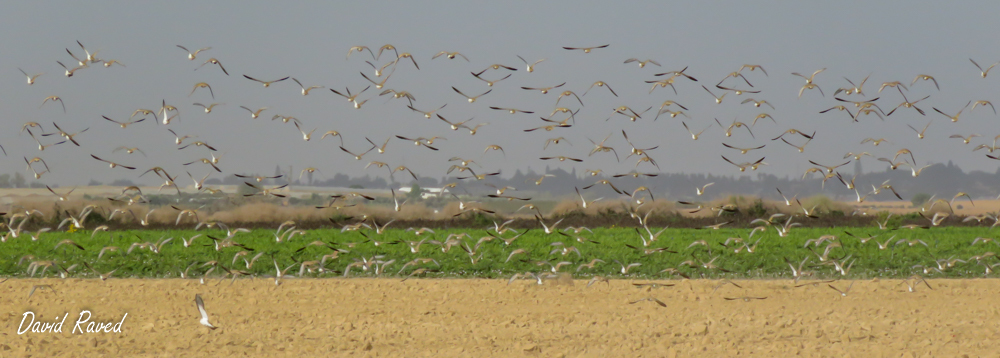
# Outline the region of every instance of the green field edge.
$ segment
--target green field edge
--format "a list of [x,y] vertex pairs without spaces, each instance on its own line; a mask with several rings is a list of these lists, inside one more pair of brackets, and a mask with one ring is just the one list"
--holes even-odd
[[[222,278],[228,271],[240,276],[264,277],[275,274],[274,261],[283,269],[291,266],[286,275],[299,276],[300,263],[319,260],[337,249],[346,251],[328,259],[321,273],[318,264],[303,272],[302,277],[342,278],[348,266],[352,265],[347,277],[407,277],[420,267],[426,271],[412,277],[445,278],[508,278],[516,274],[530,273],[541,274],[552,273],[550,266],[538,262],[569,262],[558,271],[582,279],[599,276],[615,279],[723,278],[736,279],[793,279],[788,262],[798,263],[810,256],[803,269],[815,273],[802,279],[848,279],[903,278],[916,274],[936,278],[965,278],[990,277],[993,264],[998,265],[996,237],[987,227],[937,227],[926,230],[888,230],[849,227],[845,228],[796,228],[782,238],[771,228],[747,241],[745,229],[700,230],[694,229],[665,229],[658,240],[645,247],[635,228],[601,228],[579,235],[597,243],[574,241],[575,235],[546,234],[540,229],[531,230],[509,245],[495,238],[476,245],[480,238],[491,237],[483,230],[442,230],[420,237],[401,229],[387,229],[382,235],[368,230],[363,233],[326,229],[309,230],[287,242],[275,242],[275,231],[261,229],[235,235],[233,241],[241,245],[217,249],[208,235],[221,239],[227,234],[219,230],[140,230],[91,233],[47,232],[34,242],[26,234],[0,244],[0,278],[30,278],[32,262],[43,265],[36,269],[35,276],[86,278],[99,277],[83,263],[102,273],[114,270],[114,278],[177,278],[187,269],[186,277]],[[445,252],[438,246],[425,242],[418,253],[412,253],[406,241],[433,240],[444,242],[448,234],[470,234]],[[121,255],[135,243],[153,243],[172,237],[158,252],[136,247],[131,254]],[[728,239],[737,237],[754,246],[754,253],[735,252],[742,244],[721,245]],[[804,249],[806,241],[833,234],[837,239]],[[726,271],[681,265],[687,260],[698,266],[713,259],[713,264]],[[832,261],[841,261],[851,266],[845,275],[835,271]],[[437,262],[402,267],[416,258],[428,258]],[[576,269],[594,259],[604,260],[592,269]],[[878,235],[864,245],[845,231],[860,237]],[[565,255],[551,250],[574,246],[581,254],[571,251]],[[390,264],[372,264],[364,271],[362,261],[394,261]],[[641,250],[664,248],[678,253],[659,252],[647,255]],[[190,247],[184,247],[181,240],[201,234]],[[623,275],[618,261],[625,265],[639,263]],[[119,247],[98,259],[101,249],[109,246]],[[830,243],[834,244],[824,262],[819,257]],[[62,240],[70,240],[82,246],[83,250],[66,243],[54,249]],[[245,262],[258,254],[262,255],[249,269]],[[527,250],[507,261],[508,256],[516,249]],[[880,250],[877,243],[889,241],[888,248]],[[976,238],[995,240],[971,245]],[[467,245],[476,252],[470,256],[462,247]],[[385,270],[376,276],[373,272],[377,268]],[[702,239],[707,245],[691,244]],[[365,235],[381,243],[378,247]],[[41,275],[46,264],[53,264]],[[676,272],[660,272],[672,268]]]

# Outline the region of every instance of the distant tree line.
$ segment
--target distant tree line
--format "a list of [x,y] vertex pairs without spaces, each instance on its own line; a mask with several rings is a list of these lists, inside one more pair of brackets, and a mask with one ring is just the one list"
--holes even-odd
[[[497,192],[485,182],[499,188],[507,186],[516,188],[518,192],[530,192],[537,197],[575,195],[575,188],[582,188],[595,184],[600,179],[609,179],[618,189],[629,193],[641,186],[647,187],[657,196],[674,200],[708,199],[697,196],[695,188],[710,183],[716,183],[708,189],[708,198],[724,195],[747,195],[778,200],[782,199],[775,189],[780,188],[790,199],[794,194],[801,198],[821,194],[842,201],[854,201],[858,195],[864,196],[887,181],[907,201],[913,200],[915,195],[923,193],[951,196],[962,190],[974,197],[996,197],[1000,192],[1000,167],[992,173],[979,170],[966,173],[950,161],[933,165],[923,170],[918,177],[913,177],[910,170],[888,170],[856,174],[861,168],[857,164],[853,171],[842,166],[841,177],[846,183],[853,180],[858,192],[849,189],[835,176],[823,182],[821,174],[810,174],[804,179],[800,176],[779,176],[759,172],[748,176],[675,173],[660,174],[654,177],[625,175],[618,178],[612,178],[613,173],[601,173],[595,176],[578,174],[575,169],[570,171],[546,168],[542,173],[518,170],[510,177],[495,176],[482,180],[459,180],[452,177],[436,178],[418,175],[418,180],[414,180],[407,172],[396,172],[392,181],[385,175],[352,177],[342,173],[315,173],[311,178],[287,171],[276,168],[276,174],[282,174],[283,178],[265,180],[264,185],[302,185],[364,189],[382,189],[410,187],[439,188],[450,183],[458,183],[451,193],[479,196]],[[28,182],[21,173],[0,175],[0,188],[45,187],[37,181]],[[218,185],[244,186],[244,179],[228,175],[221,178],[210,178],[204,183],[209,186]],[[606,185],[595,185],[595,195],[610,197],[617,195]],[[890,191],[884,190],[876,197],[869,197],[869,200],[896,200]],[[134,185],[130,180],[120,179],[109,183],[114,186]],[[101,185],[92,180],[91,185]]]
[[0,174],[0,188],[43,188],[46,186],[40,182],[34,181],[28,183],[24,175],[19,172],[15,172],[13,176],[9,174]]

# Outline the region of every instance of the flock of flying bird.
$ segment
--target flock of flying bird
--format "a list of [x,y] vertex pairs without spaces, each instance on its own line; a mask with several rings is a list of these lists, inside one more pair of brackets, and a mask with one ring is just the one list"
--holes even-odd
[[[617,83],[601,80],[583,85],[564,82],[530,86],[507,85],[510,78],[544,70],[548,59],[528,60],[518,55],[518,66],[496,63],[468,74],[482,83],[479,88],[461,88],[450,86],[455,96],[449,100],[456,100],[508,115],[520,116],[541,115],[536,127],[524,128],[522,132],[552,133],[540,146],[545,151],[570,145],[571,128],[585,121],[582,117],[598,113],[609,116],[605,121],[656,121],[669,118],[682,123],[669,123],[674,131],[682,127],[688,132],[693,140],[704,140],[715,133],[707,132],[716,125],[721,128],[723,139],[719,146],[731,152],[721,155],[722,160],[733,165],[738,172],[754,171],[768,165],[764,157],[753,156],[754,152],[779,142],[802,154],[817,132],[798,128],[783,127],[771,114],[776,108],[753,83],[769,79],[769,74],[762,65],[748,64],[734,66],[733,72],[708,80],[699,74],[697,78],[684,67],[674,70],[651,73],[645,83]],[[388,99],[383,105],[399,103],[412,111],[415,119],[423,118],[428,121],[428,128],[439,127],[442,135],[450,131],[463,135],[485,137],[482,153],[471,153],[461,148],[449,148],[441,142],[448,139],[440,135],[426,136],[396,135],[383,141],[375,141],[361,134],[343,132],[333,129],[323,131],[317,139],[324,142],[334,140],[339,151],[362,163],[367,160],[391,150],[390,145],[399,141],[413,144],[415,148],[408,151],[415,155],[439,152],[456,154],[448,160],[452,164],[445,174],[454,176],[454,181],[444,186],[453,189],[460,183],[467,185],[482,185],[496,190],[489,198],[527,202],[522,208],[531,211],[544,234],[558,234],[581,243],[592,243],[596,241],[580,235],[588,228],[568,228],[562,231],[556,228],[561,220],[549,223],[544,214],[531,204],[531,198],[511,194],[519,189],[511,187],[500,187],[490,182],[490,177],[500,175],[500,170],[488,170],[490,160],[507,156],[502,145],[488,142],[499,138],[490,136],[489,123],[455,119],[447,110],[448,103],[431,106],[420,104],[414,92],[390,87],[392,75],[399,71],[419,71],[423,58],[407,52],[401,52],[393,45],[384,45],[376,50],[365,46],[355,46],[347,49],[347,61],[365,62],[370,68],[370,73],[361,73],[356,84],[348,86],[342,90],[311,84],[304,79],[287,76],[270,78],[257,75],[242,74],[240,80],[268,88],[279,95],[294,84],[301,88],[295,92],[302,96],[326,95],[324,89],[346,101],[353,109],[364,110],[367,102],[380,97]],[[957,122],[963,113],[984,111],[988,107],[996,115],[994,104],[987,100],[971,99],[962,108],[927,108],[925,101],[932,95],[918,95],[910,90],[919,87],[921,91],[940,91],[936,77],[925,74],[916,74],[912,81],[888,81],[877,84],[867,84],[870,76],[854,80],[846,78],[839,89],[824,68],[803,74],[795,71],[789,75],[800,77],[803,81],[795,96],[832,99],[830,105],[816,114],[830,115],[843,112],[852,123],[876,118],[885,121],[898,112],[929,117],[925,126],[906,124],[920,140],[929,135],[928,128],[936,119],[945,122]],[[616,130],[600,141],[588,138],[593,145],[576,156],[563,154],[544,154],[539,160],[573,164],[582,163],[595,156],[614,157],[616,162],[634,160],[633,171],[608,175],[600,168],[586,168],[586,175],[594,178],[594,184],[575,189],[583,209],[595,201],[587,199],[587,191],[610,190],[631,206],[630,213],[643,230],[637,230],[644,246],[635,248],[648,254],[670,250],[650,247],[663,231],[656,232],[646,221],[652,211],[640,212],[642,206],[655,200],[651,189],[646,187],[626,188],[628,178],[657,176],[661,169],[655,158],[659,143],[639,143],[629,138],[626,129]],[[177,161],[185,168],[202,167],[207,174],[203,176],[195,176],[185,169],[195,189],[201,192],[220,193],[220,189],[205,184],[208,177],[226,175],[218,148],[199,138],[197,133],[178,134],[172,127],[175,119],[179,118],[182,106],[169,104],[164,99],[157,107],[138,108],[125,120],[102,116],[109,131],[114,127],[127,131],[149,120],[163,126],[163,133],[185,154],[195,150],[203,152]],[[706,121],[707,125],[696,125],[689,107],[695,107],[694,103],[683,104],[670,99],[644,109],[623,105],[608,109],[585,107],[585,99],[601,95],[606,100],[619,97],[613,86],[648,86],[650,94],[669,86],[676,96],[679,88],[701,87],[704,93],[705,104],[732,104],[760,114],[749,115],[750,120],[726,122],[717,119]],[[919,166],[914,152],[907,148],[899,148],[892,157],[878,157],[866,151],[846,153],[843,163],[824,163],[808,160],[811,165],[803,177],[818,173],[824,184],[830,179],[835,179],[857,194],[857,203],[872,197],[892,193],[897,198],[903,198],[888,181],[872,187],[870,192],[837,169],[866,156],[888,163],[892,170],[908,168],[914,178],[927,166]],[[77,129],[56,123],[27,122],[21,125],[20,131],[31,137],[40,154],[36,155],[23,155],[27,170],[34,179],[40,179],[52,170],[42,156],[54,146],[72,146],[76,152],[88,147],[88,127]],[[465,234],[454,234],[442,241],[428,238],[407,242],[415,255],[423,244],[436,245],[446,254],[452,247],[459,247],[474,262],[482,258],[479,247],[493,240],[503,241],[505,245],[511,245],[523,233],[506,226],[509,221],[504,224],[497,223],[488,231],[488,235],[474,242],[472,236]],[[172,189],[182,196],[179,176],[175,169],[173,175],[162,166],[141,167],[137,164],[128,164],[135,153],[146,154],[141,148],[122,145],[111,151],[115,159],[110,161],[107,154],[86,153],[97,163],[131,171],[141,171],[137,178],[151,173],[163,182],[159,189]],[[796,207],[795,214],[783,219],[782,214],[755,221],[762,225],[752,230],[747,239],[740,239],[725,243],[725,247],[740,252],[752,253],[757,245],[749,239],[773,226],[780,236],[786,236],[793,227],[800,224],[794,221],[799,217],[816,217],[816,210],[804,206],[796,199],[789,199],[778,189],[788,207]],[[239,234],[249,230],[243,229],[230,230],[224,223],[205,219],[205,214],[196,209],[186,209],[171,205],[178,215],[175,224],[190,222],[198,223],[197,229],[202,227],[225,230],[225,238],[211,237],[217,250],[242,246],[237,240]],[[55,61],[65,69],[65,76],[71,78],[83,71],[96,71],[95,67],[121,67],[124,72],[129,68],[117,60],[99,58],[97,52],[91,52],[78,41],[79,50],[66,49],[73,61]],[[515,106],[481,105],[495,91],[528,91],[524,95],[553,95],[551,108],[519,108]],[[334,261],[339,255],[351,251],[322,241],[314,241],[308,245],[329,247],[333,252],[311,261],[302,261],[282,269],[273,258],[275,284],[279,284],[290,269],[297,265],[300,276],[308,272],[330,272],[326,261]],[[291,115],[266,113],[269,107],[241,105],[251,120],[268,119],[281,125],[294,126],[303,141],[310,142],[319,128],[310,129],[304,121]],[[107,218],[112,219],[119,214],[124,218],[126,213],[143,225],[148,225],[151,211],[142,216],[123,206],[147,204],[146,197],[138,186],[130,186],[122,190],[122,195],[111,199],[116,207]],[[254,262],[261,258],[263,253],[254,254],[249,250],[242,250],[233,257],[233,265],[226,267],[220,262],[203,263],[198,267],[207,268],[202,280],[217,269],[234,278],[247,275]],[[254,193],[245,196],[286,197],[288,184],[270,186],[263,184],[265,180],[284,180],[290,183],[294,179],[292,173],[273,176],[262,176],[231,173],[245,180],[244,185],[254,188]],[[840,246],[837,236],[827,235],[811,241],[823,255],[816,255],[822,266],[832,266],[839,275],[846,275],[855,261],[848,256],[837,259],[830,256],[830,250]],[[201,62],[212,51],[211,47],[198,48],[192,52],[188,47],[178,45],[178,60],[196,61],[193,70],[205,68],[217,71],[227,80],[232,77],[220,59],[213,57]],[[8,232],[2,236],[4,242],[26,235],[34,241],[48,228],[31,233],[22,229],[32,216],[41,212],[12,208],[6,226]],[[511,279],[530,278],[541,284],[544,279],[560,273],[563,266],[577,266],[576,271],[591,269],[597,264],[608,264],[596,257],[588,263],[580,265],[570,261],[557,262],[539,261],[537,265],[551,268],[542,273],[532,272],[516,275]],[[954,212],[952,205],[956,199],[964,197],[972,202],[971,196],[960,191],[950,200],[942,199],[932,200],[927,208],[929,226],[937,226]],[[197,96],[204,100],[190,104],[207,115],[225,103],[217,103],[212,85],[205,81],[193,84],[187,97]],[[345,276],[354,268],[379,274],[395,261],[378,255],[356,258],[342,270]],[[984,266],[988,274],[996,264],[990,265],[985,261],[990,255],[966,259],[939,260],[923,269],[925,274],[935,271],[944,271],[960,262],[976,262]],[[77,266],[63,267],[57,262],[27,257],[20,260],[29,263],[28,271],[33,275],[39,270],[43,273],[51,267],[65,277]],[[357,192],[331,196],[329,204],[318,209],[338,209],[352,205],[359,200],[373,200],[373,196]],[[157,252],[174,239],[164,239],[157,242],[134,243],[130,248],[104,247],[100,256],[113,252],[127,254],[135,250],[147,250]],[[365,168],[386,168],[389,179],[395,181],[395,173],[407,174],[417,181],[419,172],[404,165],[393,165],[377,160],[369,160]],[[343,225],[343,231],[368,230],[373,235],[381,234],[392,221],[379,225],[375,218],[366,217],[356,223]],[[87,216],[98,208],[90,205],[76,215],[70,215],[56,230],[66,227],[84,229]],[[306,231],[296,229],[294,221],[281,224],[274,236],[278,242],[287,241],[296,235],[308,235]],[[429,258],[420,258],[404,264],[398,275],[409,267],[417,267],[408,277],[435,271],[429,264],[437,261]],[[727,138],[748,136],[757,141],[754,131],[775,133],[753,145],[734,145],[726,142]],[[461,61],[473,63],[466,55],[458,52],[441,51],[427,58],[434,61]],[[580,249],[558,241],[550,254],[582,258]],[[870,238],[857,238],[863,243],[870,241],[878,244],[880,248],[903,245],[928,245],[918,240],[890,240],[882,243]],[[600,56],[610,45],[588,47],[564,47],[565,50],[579,52],[581,56]],[[716,257],[703,260],[697,259],[685,261],[681,265],[710,270],[720,269],[715,262]],[[650,59],[628,58],[623,64],[643,69],[664,67],[659,63]],[[30,86],[49,86],[50,77],[21,70]],[[467,212],[496,213],[483,205],[460,200],[460,215]],[[694,211],[708,209],[720,213],[738,210],[735,206],[725,205],[709,208],[695,202],[679,202],[694,207]],[[811,274],[803,269],[809,258],[796,264],[789,262],[793,278],[797,280]],[[992,142],[977,145],[972,151],[985,150],[989,159],[1000,160],[994,153],[998,136]],[[53,95],[44,98],[41,102],[42,107],[59,102],[63,112],[68,110],[61,96]],[[876,147],[889,142],[884,138],[864,138],[859,144]],[[952,134],[951,137],[970,145],[980,134]],[[73,190],[64,193],[48,188],[56,201],[68,201]],[[983,79],[999,62],[983,69],[976,61],[969,59]],[[630,269],[642,264],[616,262],[621,274],[628,275]],[[391,190],[395,211],[400,211],[407,201],[401,201]],[[58,242],[56,246],[71,246],[82,250],[84,247],[69,239]],[[203,318],[201,323],[211,327],[199,296],[197,300]],[[418,237],[427,234],[433,235],[433,229],[410,229]],[[523,249],[511,250],[507,260],[529,253]],[[708,183],[696,189],[696,193],[700,198],[713,183]],[[305,174],[321,171],[316,167],[309,167],[299,172],[299,179]],[[539,185],[550,173],[529,182],[525,186]],[[115,272],[102,273],[90,268],[101,280],[109,277]],[[236,269],[236,261],[242,257],[247,270]],[[356,142],[365,141],[364,146],[347,148],[348,141]],[[908,282],[911,292],[917,284],[927,282],[918,279]],[[998,217],[988,215],[974,220],[988,219],[998,224]],[[202,235],[183,240],[185,248]],[[675,268],[668,268],[663,273],[684,274]],[[110,230],[106,225],[94,229],[93,233]],[[727,223],[721,222],[705,228],[718,229]],[[383,244],[372,237],[368,242],[376,246]],[[621,145],[609,143],[612,138],[623,140]],[[851,288],[843,290],[830,285],[844,296]],[[691,245],[711,246],[702,240]],[[524,145],[526,139],[516,139],[516,145]],[[596,275],[590,284],[605,278]],[[180,275],[186,277],[194,264]],[[755,297],[735,297],[747,301]],[[0,146],[4,155],[8,154],[7,149]],[[981,238],[974,243],[991,240]],[[976,75],[971,67],[969,75]],[[650,300],[662,305],[661,301]]]
[[[669,86],[676,95],[681,82],[703,88],[707,99],[717,104],[734,103],[758,113],[750,120],[723,122],[717,118],[697,127],[688,106],[670,99],[644,109],[624,105],[611,108],[608,119],[649,120],[656,121],[663,117],[677,119],[693,140],[700,140],[715,125],[722,129],[725,137],[720,145],[731,153],[719,156],[741,172],[754,171],[770,164],[753,154],[778,140],[802,154],[817,132],[796,128],[778,129],[770,140],[749,145],[734,145],[726,140],[745,134],[756,140],[754,130],[761,131],[761,122],[779,123],[772,114],[775,108],[752,83],[770,77],[762,65],[744,64],[724,76],[714,85],[700,81],[683,69],[651,74],[649,93]],[[342,97],[357,110],[376,97],[405,100],[405,107],[433,122],[440,121],[442,131],[464,132],[473,137],[491,123],[455,119],[447,112],[447,103],[428,107],[418,104],[414,92],[388,87],[395,71],[419,71],[417,57],[408,52],[399,52],[393,45],[384,45],[376,52],[365,46],[350,47],[347,54],[348,60],[364,55],[374,74],[359,73],[368,84],[347,87],[343,90],[329,88],[330,93]],[[506,156],[503,146],[497,143],[485,143],[481,158],[473,158],[468,151],[447,148],[436,142],[448,140],[442,135],[415,136],[399,134],[384,140],[375,141],[361,134],[331,129],[321,133],[319,140],[338,137],[337,147],[345,154],[365,164],[364,169],[385,168],[393,182],[395,173],[404,172],[417,179],[416,172],[405,165],[392,165],[382,160],[366,160],[392,150],[388,147],[396,140],[414,143],[419,154],[423,148],[436,153],[441,148],[456,155],[450,157],[446,176],[455,172],[466,175],[453,177],[457,181],[469,179],[486,183],[488,178],[500,174],[499,170],[483,169],[492,152]],[[870,75],[855,82],[845,77],[845,86],[832,91],[835,104],[817,112],[821,114],[843,112],[855,123],[872,116],[885,120],[897,112],[927,116],[925,102],[931,95],[920,96],[909,93],[911,86],[941,88],[933,75],[917,74],[911,82],[889,81],[881,83],[873,99],[864,91]],[[601,80],[571,90],[566,82],[541,86],[518,86],[521,90],[545,94],[558,93],[550,110],[526,109],[509,106],[483,106],[493,110],[518,115],[541,114],[539,125],[522,131],[553,133],[542,143],[543,152],[572,145],[569,135],[578,118],[595,111],[584,106],[586,96],[619,96],[609,83]],[[625,128],[611,132],[601,141],[587,138],[594,145],[579,155],[555,154],[539,156],[540,161],[572,164],[584,162],[584,157],[613,156],[616,162],[634,160],[634,170],[626,173],[607,174],[601,168],[581,168],[597,180],[594,185],[608,185],[616,194],[626,194],[635,199],[640,194],[652,196],[652,191],[643,187],[625,191],[611,182],[616,178],[654,176],[662,170],[654,157],[660,143],[640,143],[630,140]],[[181,135],[169,127],[180,115],[180,108],[163,100],[158,108],[138,108],[125,120],[100,116],[109,123],[125,130],[149,119],[163,124],[178,149],[203,148],[208,151],[180,162],[198,191],[219,192],[203,183],[213,174],[223,173],[217,148],[193,133]],[[802,178],[817,174],[823,183],[835,178],[855,193],[858,203],[879,194],[892,185],[873,186],[871,191],[856,185],[837,169],[867,156],[886,163],[892,170],[909,169],[914,178],[930,165],[919,166],[916,152],[908,148],[894,148],[890,155],[882,156],[859,150],[845,153],[843,162],[821,163],[812,159]],[[89,127],[74,131],[66,131],[56,123],[30,121],[22,124],[20,132],[29,134],[40,153],[59,145],[81,146]],[[485,83],[482,89],[451,87],[458,99],[474,104],[497,90],[505,90],[506,83],[519,69],[509,65],[495,63],[469,75]],[[93,67],[126,66],[117,60],[100,58],[78,42],[82,55],[66,50],[77,66],[66,66],[61,60],[56,62],[64,68],[67,78]],[[251,119],[268,118],[295,127],[304,142],[311,141],[319,128],[309,129],[302,119],[283,114],[264,114],[269,108],[241,105]],[[141,148],[120,145],[110,152],[130,155],[109,160],[107,154],[90,154],[91,158],[113,168],[140,169],[140,165],[126,164],[134,153],[147,154]],[[328,87],[309,84],[289,76],[261,79],[243,73],[243,78],[266,87],[280,87],[287,79],[299,85],[302,97]],[[958,122],[962,113],[988,107],[996,114],[995,108],[989,100],[971,99],[962,108],[943,110],[932,106],[933,111],[949,122]],[[804,80],[797,97],[826,95],[816,78],[826,75],[824,68],[805,75],[797,72],[790,73]],[[161,188],[178,187],[179,172],[166,166],[151,166],[137,177],[151,173],[163,180]],[[26,170],[37,180],[52,170],[42,156],[25,154]],[[188,97],[207,94],[214,101],[216,96],[210,82],[203,81],[193,85]],[[996,160],[997,136],[990,142],[978,144],[971,151],[985,150],[987,158]],[[220,59],[212,57],[193,69],[213,67],[226,76],[230,74]],[[523,71],[530,74],[546,64],[546,58],[532,61],[516,56],[523,64]],[[189,60],[194,61],[210,51],[211,46],[192,50],[178,45]],[[463,53],[442,51],[430,57],[471,62]],[[651,59],[629,58],[623,62],[643,68],[662,65]],[[935,120],[931,117],[924,126],[905,124],[922,140]],[[207,115],[224,103],[202,101],[191,104]],[[284,187],[264,188],[259,178],[256,183],[247,183],[265,196],[276,194]],[[563,47],[567,50],[590,54],[610,47],[603,45],[590,47]],[[859,144],[877,147],[889,142],[886,138],[863,138]],[[949,135],[968,145],[981,134],[969,133]],[[59,102],[63,111],[67,111],[62,96],[52,95],[41,100],[41,105]],[[983,79],[999,62],[984,68],[970,58],[971,63]],[[22,71],[29,86],[37,84],[43,74]],[[495,197],[517,200],[530,199],[507,194],[507,188],[498,188]],[[205,176],[193,176],[188,169],[200,164],[209,169]],[[608,143],[619,131],[626,146],[612,145]],[[319,165],[304,168],[298,176],[320,172]],[[359,142],[363,137],[365,146],[348,148],[345,139]],[[500,138],[490,136],[487,130],[484,142]],[[543,175],[534,182],[538,184],[551,175]],[[287,182],[292,182],[293,173],[285,173]],[[455,188],[459,182],[451,182],[445,188]],[[383,64],[377,64],[385,56],[391,57]]]

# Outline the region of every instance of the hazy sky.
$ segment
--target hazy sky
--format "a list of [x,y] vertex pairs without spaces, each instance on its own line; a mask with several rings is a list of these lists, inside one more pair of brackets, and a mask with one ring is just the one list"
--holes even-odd
[[[224,153],[215,177],[237,173],[273,174],[275,165],[320,168],[320,180],[337,173],[387,176],[386,169],[363,168],[372,160],[411,167],[420,176],[443,177],[453,155],[476,160],[487,171],[541,170],[546,166],[621,173],[636,169],[635,157],[624,160],[630,148],[620,132],[624,129],[637,147],[660,147],[648,152],[664,171],[741,175],[719,155],[740,163],[766,157],[762,173],[801,176],[811,160],[824,164],[841,163],[846,152],[867,151],[878,157],[893,156],[901,147],[912,150],[920,166],[952,160],[966,170],[995,171],[998,163],[971,149],[1000,135],[1000,118],[989,108],[966,109],[957,124],[932,110],[932,106],[952,115],[971,100],[995,100],[1000,86],[1000,72],[983,80],[969,57],[986,67],[998,60],[995,17],[1000,7],[996,2],[854,2],[820,3],[780,2],[584,3],[572,1],[497,3],[458,2],[254,3],[238,1],[136,3],[67,2],[59,6],[46,2],[6,2],[0,5],[0,45],[5,54],[0,71],[0,110],[4,127],[0,139],[9,156],[0,157],[3,174],[25,169],[23,157],[42,157],[53,170],[41,178],[42,183],[72,185],[126,178],[136,181],[142,171],[160,165],[190,185],[185,169],[200,177],[212,170],[204,164],[180,165],[210,155],[204,147],[178,150],[168,129],[196,136]],[[383,53],[377,62],[367,52],[344,57],[351,46],[365,45],[376,51],[385,43],[412,54],[420,68],[403,58],[384,87],[413,93],[416,108],[428,111],[447,103],[439,113],[450,120],[490,123],[471,136],[467,130],[452,131],[446,123],[409,110],[404,99],[390,99],[372,86],[358,98],[369,101],[360,109],[324,88],[302,97],[299,86],[290,80],[265,88],[242,74],[265,80],[291,76],[305,84],[356,92],[369,85],[360,72],[379,82],[366,60],[382,66],[395,55]],[[927,115],[903,108],[884,121],[863,115],[856,124],[843,112],[817,113],[835,105],[833,91],[870,75],[863,96],[840,96],[849,99],[875,98],[886,113],[904,99],[892,88],[877,93],[883,81],[902,81],[911,101],[930,95],[918,105]],[[597,87],[581,99],[562,98],[558,106],[579,109],[573,127],[527,133],[522,130],[541,126],[564,89],[581,95],[597,80],[607,82],[619,96]],[[76,137],[82,147],[67,143],[39,152],[34,139],[17,131],[27,121],[41,122],[48,133],[56,121],[66,132],[88,131]],[[339,149],[339,138],[318,139],[328,129],[342,132],[346,149],[361,151],[396,135],[448,138],[434,142],[437,152],[392,138],[385,154],[369,153],[360,162]],[[180,109],[180,118],[167,126],[148,120],[122,129],[100,117],[124,121],[138,108],[158,110],[162,99]],[[718,106],[702,85],[721,95],[715,84],[744,64],[761,64],[768,73],[742,71],[754,87],[730,77],[722,85],[762,91],[757,94],[728,94]],[[128,67],[92,65],[68,79],[56,61],[76,67],[65,48],[82,55],[77,39],[101,59],[119,61]],[[496,63],[518,68],[518,72],[488,70],[483,78],[511,77],[492,86],[493,92],[470,104],[450,87],[474,96],[492,88],[470,75]],[[677,96],[669,87],[650,90],[653,74],[685,68],[698,82],[676,79]],[[790,128],[817,133],[803,153],[773,137]],[[754,139],[741,127],[727,139],[713,118],[727,125],[735,119],[749,123],[760,112],[770,113],[778,123],[760,119],[753,128]],[[689,108],[688,117],[653,119],[664,100],[674,100]],[[789,73],[823,69],[814,79],[826,96],[812,90],[797,96],[804,80]],[[606,144],[617,149],[621,162],[606,153],[588,157],[592,144],[611,134]],[[293,124],[270,120],[273,115],[295,116],[307,131],[318,128],[307,143]],[[640,111],[652,106],[636,123],[611,111],[622,105]],[[140,168],[134,171],[109,167],[89,157],[93,155]],[[459,51],[470,59],[430,59],[441,51]],[[515,114],[490,110],[489,105],[532,110],[536,114]],[[122,145],[142,148],[149,156],[110,152]],[[191,62],[176,44],[193,49],[211,46]],[[739,103],[746,98],[767,99],[775,110]],[[867,156],[861,161],[866,170],[881,170],[886,164]],[[722,146],[722,142],[740,147],[767,146],[745,155]],[[658,61],[663,67],[622,63],[632,57]],[[910,83],[918,73],[935,76],[941,91],[930,82]],[[550,155],[585,159],[582,163],[541,161]],[[565,86],[546,94],[519,88],[552,86],[565,82]],[[530,61],[547,58],[528,74],[517,54]],[[256,120],[238,106],[269,108]],[[220,60],[230,75],[211,65],[195,69],[210,57]],[[587,54],[561,48],[611,45]],[[67,113],[56,103],[39,104],[50,94],[63,98]],[[191,103],[225,103],[208,114]],[[713,125],[695,142],[680,122],[697,131]],[[18,67],[31,74],[45,73],[30,87]],[[188,96],[199,81],[211,84],[215,99],[203,88]],[[859,144],[866,137],[889,139],[881,146]],[[507,153],[482,153],[487,144],[500,144]],[[982,134],[967,145],[950,135]],[[920,129],[933,120],[923,141],[907,125]],[[543,146],[547,138],[565,137],[569,143]],[[642,162],[638,170],[652,173],[658,169]],[[805,138],[795,137],[788,140],[801,145]]]

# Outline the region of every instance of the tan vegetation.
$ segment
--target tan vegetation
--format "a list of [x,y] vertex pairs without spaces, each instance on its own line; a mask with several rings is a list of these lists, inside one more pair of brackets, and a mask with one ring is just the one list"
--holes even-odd
[[[430,207],[427,201],[406,202],[395,212],[389,193],[371,194],[380,200],[376,204],[360,199],[339,199],[335,205],[351,207],[316,209],[326,203],[290,205],[288,200],[269,200],[258,198],[231,197],[221,196],[199,209],[200,204],[175,203],[181,209],[198,209],[199,219],[243,223],[279,223],[287,220],[306,221],[323,221],[335,217],[372,217],[402,220],[449,220],[461,213],[459,201],[452,198],[434,201],[440,207]],[[630,211],[646,212],[654,211],[656,215],[678,215],[703,218],[717,216],[720,208],[732,206],[745,213],[758,214],[761,209],[768,213],[801,214],[804,210],[793,200],[791,207],[782,202],[741,195],[719,195],[714,199],[687,205],[661,199],[642,203],[624,198],[604,199],[590,203],[584,210],[578,198],[563,198],[554,201],[534,200],[535,204],[545,216],[589,215],[628,215]],[[0,196],[11,210],[38,210],[50,218],[56,211],[76,213],[88,205],[97,206],[95,213],[107,218],[115,208],[124,212],[116,215],[115,221],[133,222],[129,209],[141,220],[150,209],[156,209],[149,217],[150,223],[175,224],[179,212],[167,205],[151,207],[145,204],[128,205],[123,202],[112,202],[105,198],[117,197],[121,189],[114,187],[78,187],[68,201],[61,202],[45,189],[0,189]],[[822,195],[798,199],[805,208],[823,214],[837,212],[844,214],[890,212],[898,215],[927,209],[931,203],[916,208],[908,201],[865,202],[861,204],[835,201]],[[481,198],[462,197],[467,206],[497,211],[502,217],[532,219],[536,210],[520,209],[524,202]],[[974,205],[962,197],[950,208],[939,202],[930,212],[954,212],[958,215],[977,215],[1000,212],[1000,200],[976,200]],[[198,223],[192,218],[183,218],[182,223]],[[155,188],[145,188],[144,192],[156,192]],[[305,192],[298,197],[309,198]],[[93,199],[84,200],[84,194]]]

